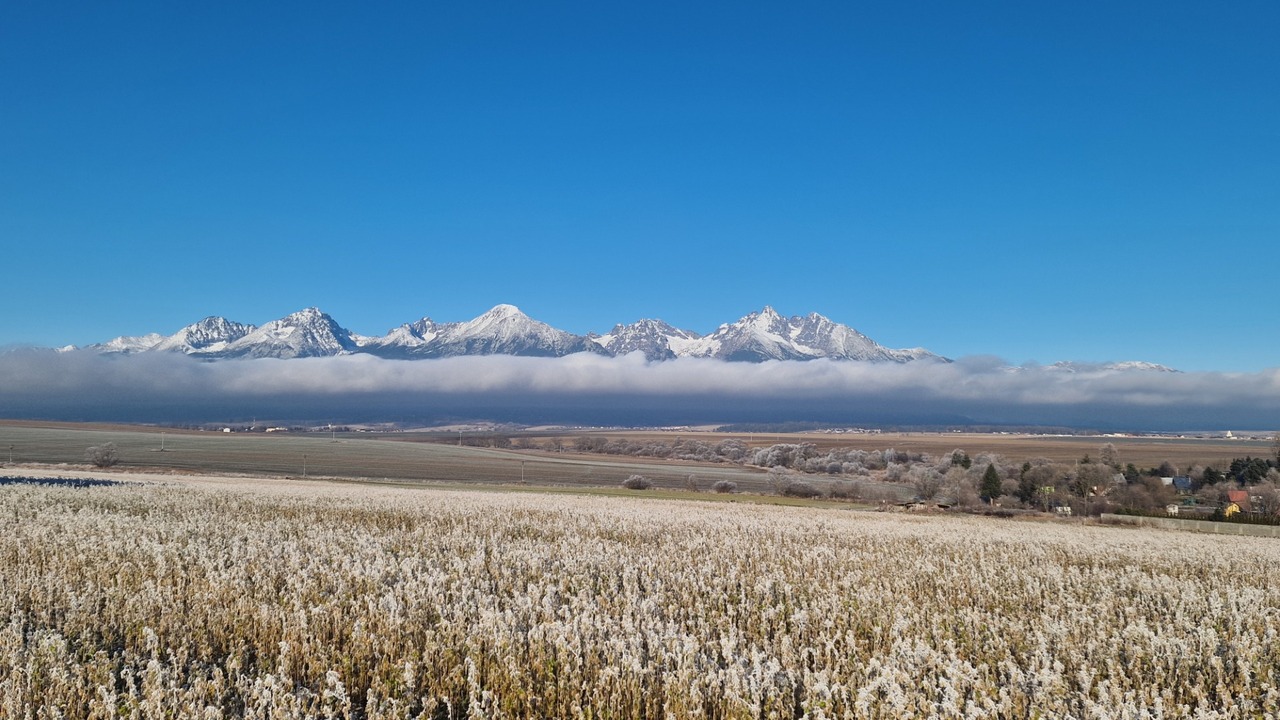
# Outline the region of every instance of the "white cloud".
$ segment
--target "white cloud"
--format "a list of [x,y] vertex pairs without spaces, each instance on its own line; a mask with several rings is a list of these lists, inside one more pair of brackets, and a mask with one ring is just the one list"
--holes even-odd
[[971,422],[1209,427],[1280,427],[1280,369],[1254,373],[1178,373],[1082,369],[1072,372],[1037,365],[1011,369],[993,358],[967,358],[954,363],[879,364],[835,361],[736,363],[696,358],[647,363],[638,353],[617,359],[585,354],[559,358],[493,356],[407,361],[384,360],[364,355],[316,359],[201,362],[177,355],[101,356],[86,352],[20,351],[0,355],[0,401],[14,415],[87,419],[217,419],[241,407],[261,415],[304,415],[322,410],[329,416],[428,413],[445,408],[454,413],[499,414],[511,409],[565,418],[577,413],[627,422],[628,410],[643,411],[646,421],[731,420],[742,418],[783,420],[850,417],[862,422],[968,418]]

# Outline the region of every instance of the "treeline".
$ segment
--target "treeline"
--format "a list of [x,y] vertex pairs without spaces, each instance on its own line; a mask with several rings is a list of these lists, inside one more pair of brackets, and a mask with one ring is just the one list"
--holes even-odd
[[[569,440],[559,437],[540,439],[483,432],[462,437],[464,445],[586,453],[753,466],[771,470],[769,485],[780,494],[838,497],[859,495],[855,488],[874,486],[858,480],[893,482],[922,502],[964,507],[995,506],[1045,511],[1069,507],[1073,514],[1094,514],[1126,508],[1141,511],[1160,511],[1170,504],[1190,504],[1207,512],[1229,505],[1228,489],[1250,488],[1251,512],[1266,514],[1280,513],[1280,465],[1275,458],[1237,458],[1227,465],[1197,464],[1182,468],[1169,461],[1145,469],[1123,461],[1115,445],[1109,442],[1074,462],[1060,462],[1046,458],[1032,458],[1020,463],[991,452],[971,455],[959,448],[939,456],[895,449],[869,450],[850,448],[821,449],[811,442],[778,443],[752,448],[738,438],[715,442],[677,437],[671,440],[611,438],[585,434]],[[1166,484],[1166,478],[1180,478],[1176,484]]]
[[56,478],[13,476],[0,476],[0,486],[19,485],[33,485],[58,487],[81,488],[112,486],[124,484],[118,481],[101,479],[83,478]]
[[[1123,462],[1114,443],[1105,443],[1094,455],[1086,454],[1078,461],[1067,463],[1037,457],[1019,463],[992,452],[971,455],[959,448],[940,456],[894,449],[870,450],[843,448],[823,450],[813,443],[779,443],[752,448],[736,438],[715,442],[678,438],[673,441],[613,439],[583,434],[566,447],[556,438],[543,449],[747,465],[771,470],[770,484],[781,494],[842,496],[847,480],[864,478],[906,485],[921,502],[963,506],[995,505],[1044,511],[1070,506],[1074,514],[1091,514],[1123,508],[1152,511],[1186,500],[1205,508],[1221,507],[1228,503],[1227,489],[1250,486],[1254,512],[1274,513],[1280,510],[1280,467],[1275,459],[1239,458],[1226,467],[1196,464],[1184,469],[1168,461],[1147,469]],[[1166,484],[1165,478],[1184,478],[1178,485]]]
[[742,463],[748,455],[748,446],[740,440],[728,439],[713,443],[692,439],[676,438],[673,442],[650,441],[635,441],[622,438],[611,440],[598,436],[580,436],[574,440],[572,447],[574,451],[616,455],[638,456],[680,460],[720,463]]

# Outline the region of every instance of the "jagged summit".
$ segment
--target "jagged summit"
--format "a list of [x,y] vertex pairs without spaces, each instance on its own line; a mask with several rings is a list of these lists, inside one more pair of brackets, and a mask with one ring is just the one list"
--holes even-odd
[[186,326],[174,334],[163,339],[150,349],[160,351],[181,352],[194,355],[216,354],[223,351],[231,344],[257,329],[252,325],[246,325],[215,316],[210,316],[196,323]]
[[219,355],[223,357],[288,358],[320,357],[351,353],[358,349],[358,342],[351,332],[340,326],[327,314],[313,306],[291,314],[281,319],[267,323],[229,344]]
[[436,323],[429,317],[425,317],[412,323],[407,323],[392,329],[385,336],[374,338],[366,338],[361,344],[361,351],[381,357],[410,359],[422,353],[439,334],[443,326]]
[[722,325],[712,334],[691,345],[689,355],[742,361],[834,359],[885,362],[897,362],[940,357],[923,349],[895,350],[884,347],[852,328],[832,321],[817,313],[786,318],[767,305],[761,311],[748,314],[736,322]]
[[643,319],[627,325],[618,324],[606,335],[593,337],[592,340],[608,354],[616,356],[640,351],[649,360],[663,360],[672,359],[687,354],[687,350],[692,342],[698,340],[701,336],[693,332],[676,328],[663,321],[655,319]]
[[607,335],[575,335],[529,317],[513,304],[499,304],[471,321],[440,323],[428,317],[396,327],[379,337],[363,337],[344,328],[317,307],[309,307],[258,327],[211,316],[171,334],[120,338],[88,348],[102,353],[179,352],[203,358],[300,358],[362,353],[386,358],[411,359],[500,354],[505,355],[555,357],[584,352],[615,356],[639,352],[652,361],[691,357],[746,361],[829,359],[892,362],[942,358],[923,349],[895,350],[883,347],[857,331],[816,313],[786,318],[769,305],[721,327],[706,337],[656,319],[643,319],[630,324],[616,324]]

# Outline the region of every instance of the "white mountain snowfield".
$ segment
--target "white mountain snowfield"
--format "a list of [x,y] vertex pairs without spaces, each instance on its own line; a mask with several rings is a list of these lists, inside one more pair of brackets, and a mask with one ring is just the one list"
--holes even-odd
[[[381,336],[361,336],[339,325],[332,317],[313,306],[257,327],[211,316],[167,336],[154,333],[136,337],[120,337],[84,348],[104,355],[170,352],[206,359],[247,358],[304,358],[362,354],[391,359],[421,359],[493,355],[560,357],[583,352],[616,357],[638,352],[651,362],[684,358],[707,358],[743,362],[830,360],[880,363],[951,362],[923,348],[890,349],[855,330],[816,313],[786,318],[768,306],[703,336],[653,318],[615,326],[606,334],[575,335],[531,318],[512,305],[501,304],[471,321],[438,323],[427,317],[395,328]],[[1061,363],[1048,367],[1068,373],[1099,369],[1123,371],[1172,371],[1162,366],[1138,361],[1105,364]]]

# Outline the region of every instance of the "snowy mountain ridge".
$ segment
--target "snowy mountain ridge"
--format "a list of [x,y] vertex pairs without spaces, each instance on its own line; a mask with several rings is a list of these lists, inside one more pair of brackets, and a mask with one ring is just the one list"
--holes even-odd
[[786,360],[808,360],[821,358],[881,362],[906,362],[919,359],[942,359],[924,349],[895,350],[884,347],[852,328],[836,323],[817,313],[786,318],[777,313],[772,307],[766,306],[762,311],[750,314],[736,322],[722,325],[713,334],[689,344],[687,352],[689,356],[755,361],[767,359]]
[[[652,318],[615,326],[606,334],[575,335],[531,318],[512,305],[503,304],[469,321],[439,323],[428,317],[393,328],[381,336],[361,336],[341,326],[332,317],[317,308],[307,308],[258,327],[211,316],[167,336],[156,333],[134,337],[121,337],[83,349],[104,354],[132,354],[148,352],[175,352],[205,359],[251,358],[298,358],[366,354],[391,359],[422,359],[482,355],[557,357],[584,352],[614,357],[639,352],[650,362],[690,357],[744,362],[829,360],[892,363],[920,361],[951,362],[923,348],[889,349],[854,329],[816,313],[786,318],[768,305],[704,336]],[[1108,370],[1168,370],[1148,363],[1129,362],[1109,364]]]
[[895,350],[883,347],[853,329],[815,314],[785,318],[769,307],[722,326],[706,337],[656,319],[643,319],[630,324],[617,324],[607,335],[575,335],[529,317],[513,305],[502,304],[469,321],[440,323],[428,317],[392,329],[382,336],[366,337],[347,330],[318,308],[308,308],[258,327],[211,316],[167,336],[154,333],[137,337],[121,337],[86,348],[101,353],[177,352],[208,359],[237,358],[301,358],[363,353],[391,359],[437,358],[477,355],[505,355],[558,357],[583,351],[615,357],[639,351],[650,361],[695,357],[743,361],[834,359],[903,362],[919,359],[946,360],[923,349]]

